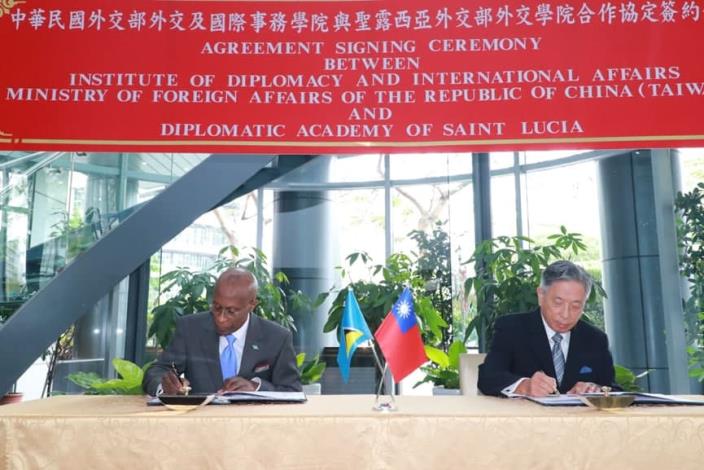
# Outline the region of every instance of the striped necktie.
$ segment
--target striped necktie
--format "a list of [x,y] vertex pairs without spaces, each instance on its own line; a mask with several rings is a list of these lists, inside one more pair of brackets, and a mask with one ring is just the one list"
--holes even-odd
[[552,350],[552,357],[554,365],[557,380],[558,384],[562,382],[565,366],[565,360],[563,352],[561,347],[561,343],[563,336],[559,333],[555,333],[552,338],[554,342]]

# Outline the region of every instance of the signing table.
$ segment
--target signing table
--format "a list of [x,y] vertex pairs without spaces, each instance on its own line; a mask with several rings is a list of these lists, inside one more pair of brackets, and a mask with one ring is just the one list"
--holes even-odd
[[211,468],[280,469],[365,469],[546,468],[565,469],[581,468],[608,469],[615,468],[704,469],[704,407],[641,407],[609,412],[583,408],[546,408],[527,401],[482,397],[397,397],[398,412],[383,414],[372,411],[373,397],[361,395],[311,396],[306,404],[206,406],[186,413],[146,405],[143,397],[66,396],[0,407],[0,469],[64,468],[199,469]]

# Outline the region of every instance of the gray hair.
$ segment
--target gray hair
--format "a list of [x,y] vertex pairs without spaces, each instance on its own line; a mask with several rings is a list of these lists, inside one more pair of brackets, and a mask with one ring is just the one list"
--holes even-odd
[[592,278],[586,270],[580,266],[566,260],[562,260],[551,263],[542,273],[540,286],[545,292],[554,282],[561,281],[577,281],[583,285],[585,292],[585,299],[589,297],[593,283]]
[[243,281],[248,282],[247,288],[255,294],[258,292],[258,282],[255,276],[248,270],[236,267],[234,268],[229,268],[221,273],[216,282],[216,286],[222,282],[238,282]]

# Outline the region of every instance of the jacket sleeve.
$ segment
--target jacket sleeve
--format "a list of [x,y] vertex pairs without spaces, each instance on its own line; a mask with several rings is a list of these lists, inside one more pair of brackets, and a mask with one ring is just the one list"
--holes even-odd
[[513,359],[514,330],[509,323],[508,318],[500,318],[496,321],[493,339],[488,353],[483,364],[479,366],[478,383],[478,387],[481,392],[486,395],[500,396],[503,389],[523,377],[512,372],[511,371]]
[[272,370],[271,381],[262,379],[260,389],[264,391],[302,391],[299,371],[296,362],[295,352],[292,342],[292,334],[288,330],[282,337],[281,347],[275,360],[274,361]]
[[150,395],[155,396],[163,375],[175,367],[179,373],[185,372],[186,366],[186,343],[184,333],[184,322],[180,318],[176,323],[176,327],[173,339],[167,348],[160,354],[155,362],[149,367],[145,373],[142,384],[143,391]]

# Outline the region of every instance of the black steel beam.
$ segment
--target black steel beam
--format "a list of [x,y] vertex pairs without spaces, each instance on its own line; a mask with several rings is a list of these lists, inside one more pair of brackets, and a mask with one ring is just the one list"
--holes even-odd
[[144,361],[144,357],[147,328],[147,317],[149,290],[150,264],[151,256],[135,270],[130,274],[129,281],[125,335],[125,351],[124,358],[141,365]]
[[475,235],[475,245],[492,238],[491,196],[491,175],[489,162],[490,156],[488,153],[474,153],[472,161],[472,172],[474,203]]

